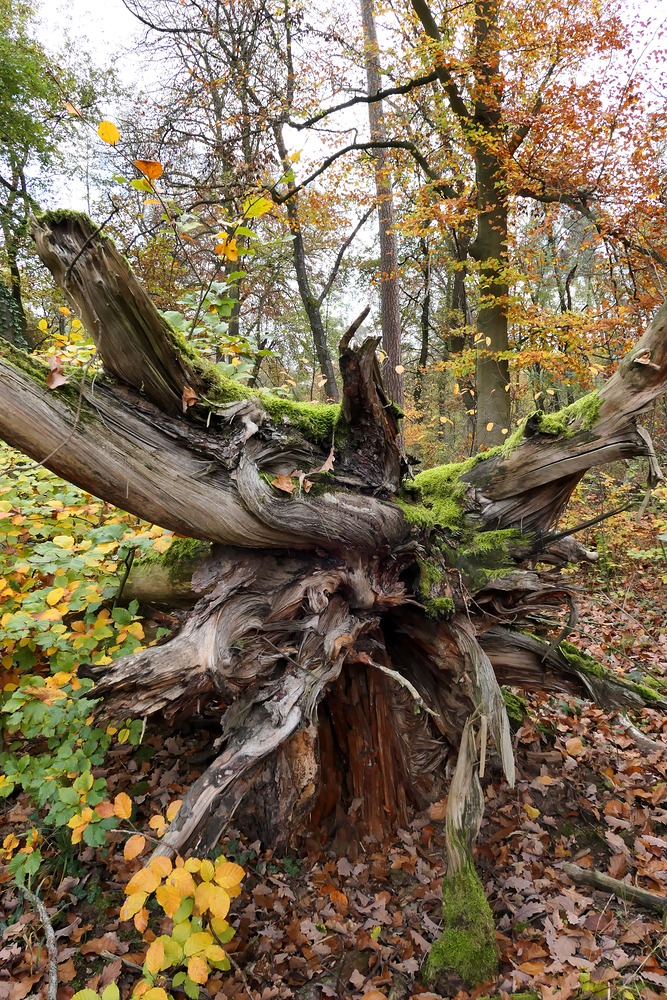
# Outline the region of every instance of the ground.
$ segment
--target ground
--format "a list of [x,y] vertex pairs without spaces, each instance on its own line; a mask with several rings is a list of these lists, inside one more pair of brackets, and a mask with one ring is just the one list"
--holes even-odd
[[[227,946],[236,966],[209,983],[208,996],[231,998],[392,998],[457,996],[461,999],[531,992],[544,1000],[597,997],[656,1000],[667,992],[667,945],[662,918],[601,893],[574,887],[562,869],[566,860],[628,880],[667,897],[667,753],[641,751],[615,718],[584,701],[536,696],[527,699],[531,715],[515,733],[520,771],[516,789],[511,792],[490,760],[484,780],[486,811],[476,860],[495,918],[501,963],[500,980],[473,990],[454,980],[429,989],[420,979],[424,959],[441,926],[441,888],[444,871],[444,801],[419,816],[386,847],[366,853],[352,840],[325,848],[314,838],[304,841],[297,855],[279,857],[231,832],[223,849],[249,872],[241,895],[232,902],[235,937]],[[667,561],[658,536],[664,528],[658,516],[649,513],[639,528],[628,515],[595,537],[603,559],[577,577],[583,614],[571,640],[634,680],[649,673],[667,683],[667,637],[664,633]],[[127,987],[138,978],[146,947],[131,923],[118,921],[123,885],[142,860],[124,861],[121,851],[68,846],[68,832],[63,831],[51,846],[59,859],[40,891],[59,937],[59,1000],[68,1000],[77,989],[118,979]],[[198,732],[174,736],[156,728],[147,732],[140,750],[119,746],[109,755],[108,774],[112,794],[129,791],[138,810],[138,827],[181,795],[204,765]],[[39,917],[14,893],[6,873],[0,875],[0,1000],[45,996],[45,954]],[[638,727],[667,745],[667,719],[649,708],[632,716]],[[20,798],[7,809],[0,837],[31,818]],[[111,834],[121,846],[128,834]]]

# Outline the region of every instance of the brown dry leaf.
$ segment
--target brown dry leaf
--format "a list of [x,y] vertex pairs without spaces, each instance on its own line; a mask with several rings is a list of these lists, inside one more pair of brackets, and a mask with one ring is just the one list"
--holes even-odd
[[82,117],[81,111],[69,101],[65,101],[65,108],[69,114],[78,117]]
[[565,746],[569,755],[572,756],[577,756],[584,752],[584,747],[580,737],[573,737],[565,741]]
[[72,957],[58,966],[58,981],[63,984],[71,983],[76,977],[77,973]]
[[50,371],[45,380],[47,387],[52,390],[68,383],[68,378],[63,374],[62,365],[62,360],[58,357],[51,357],[49,360]]
[[329,894],[332,902],[337,912],[342,916],[347,916],[349,909],[349,902],[346,894],[338,890],[334,889]]
[[333,471],[334,465],[334,446],[332,445],[330,452],[327,458],[322,466],[316,471],[321,472],[329,472]]
[[190,386],[186,385],[183,389],[182,398],[182,409],[183,413],[186,413],[189,407],[193,406],[197,401],[197,397],[194,391]]
[[295,491],[295,484],[291,478],[283,474],[277,474],[271,482],[273,487],[281,491],[291,494]]
[[377,990],[374,989],[369,992],[363,994],[361,1000],[387,1000],[386,995]]
[[430,805],[428,812],[429,818],[436,821],[441,821],[445,819],[447,806],[447,799],[446,797]]

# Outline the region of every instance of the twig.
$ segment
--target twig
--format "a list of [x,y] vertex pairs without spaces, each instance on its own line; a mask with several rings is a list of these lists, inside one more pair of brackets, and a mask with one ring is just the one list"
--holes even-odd
[[404,676],[397,671],[380,664],[373,661],[369,664],[395,680],[401,686],[407,689],[421,709],[437,719],[440,718],[439,714],[428,706],[415,686]]
[[627,902],[634,902],[646,908],[662,913],[667,912],[667,897],[657,894],[622,881],[592,869],[583,869],[574,864],[566,862],[563,866],[563,872],[577,885],[585,885],[601,891],[608,892]]
[[58,973],[57,969],[58,951],[54,930],[44,903],[34,892],[17,883],[17,889],[31,904],[35,908],[44,927],[49,965],[47,1000],[57,1000],[58,982]]

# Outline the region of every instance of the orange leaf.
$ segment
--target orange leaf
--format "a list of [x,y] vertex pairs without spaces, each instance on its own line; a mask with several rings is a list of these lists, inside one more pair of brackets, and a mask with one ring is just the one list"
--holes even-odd
[[216,867],[214,875],[214,881],[223,888],[228,889],[239,885],[245,876],[245,871],[241,866],[235,863],[223,860]]
[[158,902],[168,917],[173,917],[182,902],[183,897],[176,887],[172,885],[166,884],[158,887],[155,894]]
[[145,848],[146,844],[146,840],[144,836],[140,834],[133,834],[126,843],[123,852],[125,860],[130,861],[139,856]]
[[140,892],[149,893],[153,892],[161,883],[161,878],[159,874],[149,868],[141,868],[130,880],[125,889],[125,893],[129,895]]
[[128,896],[120,910],[120,920],[128,920],[141,910],[147,898],[147,892],[137,892]]
[[208,981],[209,969],[208,964],[204,958],[197,956],[193,956],[188,963],[188,975],[191,980],[197,984],[204,985]]
[[163,942],[158,937],[150,946],[146,954],[145,963],[149,972],[154,975],[161,969],[165,956],[165,951]]
[[155,872],[162,878],[166,878],[171,873],[173,866],[171,861],[168,857],[162,856],[151,857],[148,867]]
[[132,802],[129,796],[125,793],[121,792],[114,798],[114,812],[117,817],[121,819],[128,819],[131,817],[132,809]]
[[149,160],[138,159],[133,162],[140,172],[151,181],[159,178],[163,172],[162,164],[158,161],[153,159]]
[[134,915],[133,921],[137,930],[140,934],[144,933],[148,926],[148,919],[149,915],[146,907],[142,907],[140,911]]
[[178,799],[171,802],[166,811],[166,818],[168,822],[172,822],[177,816],[179,811],[182,804],[182,800]]
[[104,801],[95,806],[95,813],[103,819],[107,819],[114,815],[114,807],[110,801]]

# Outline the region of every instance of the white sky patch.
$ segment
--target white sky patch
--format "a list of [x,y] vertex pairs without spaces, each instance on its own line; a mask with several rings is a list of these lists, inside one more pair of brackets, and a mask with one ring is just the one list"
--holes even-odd
[[38,5],[38,37],[48,50],[56,51],[67,35],[81,46],[82,52],[89,52],[98,65],[114,65],[122,81],[130,85],[140,83],[142,75],[141,67],[133,51],[142,35],[141,25],[128,11],[121,0],[42,0]]

